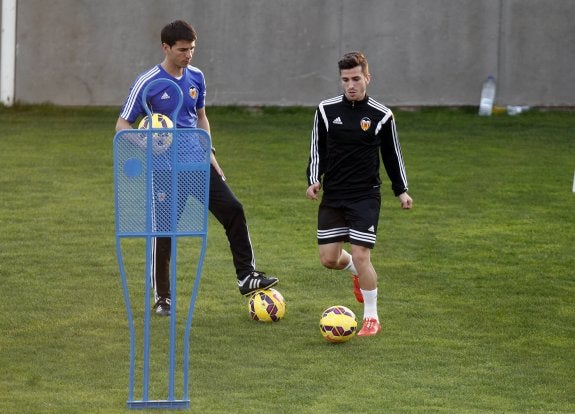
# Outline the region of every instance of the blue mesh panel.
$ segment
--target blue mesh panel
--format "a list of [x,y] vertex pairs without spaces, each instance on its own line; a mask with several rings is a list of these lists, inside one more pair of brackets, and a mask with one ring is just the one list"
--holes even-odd
[[192,235],[198,232],[205,232],[208,198],[209,176],[209,165],[211,146],[209,135],[205,131],[198,129],[150,129],[120,131],[115,137],[115,164],[116,228],[119,235]]

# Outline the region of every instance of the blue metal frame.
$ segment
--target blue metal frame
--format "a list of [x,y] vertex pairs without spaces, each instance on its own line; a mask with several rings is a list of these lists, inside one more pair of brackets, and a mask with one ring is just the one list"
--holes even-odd
[[[114,172],[116,235],[116,250],[121,278],[130,334],[130,362],[128,408],[133,409],[159,408],[176,409],[186,409],[190,407],[189,392],[189,341],[194,311],[207,244],[208,208],[211,141],[208,133],[204,130],[195,128],[187,129],[178,129],[175,124],[172,128],[154,128],[150,121],[148,130],[138,133],[146,136],[146,150],[140,149],[139,154],[123,160],[125,147],[132,145],[129,139],[137,133],[132,130],[119,131],[114,138]],[[165,400],[151,400],[149,394],[151,286],[152,238],[159,237],[171,237],[171,302],[168,395]],[[181,398],[176,398],[175,386],[176,358],[177,284],[176,269],[177,239],[182,236],[203,238],[186,321],[183,342],[183,389]],[[134,320],[121,244],[122,238],[146,238],[146,262],[144,313],[142,392],[141,400],[135,398],[136,341]],[[152,182],[153,160],[153,134],[166,133],[172,134],[172,143],[169,149],[171,158],[171,188],[172,192],[171,221],[171,231],[155,231],[152,222],[152,205],[153,195]],[[177,209],[178,197],[178,176],[180,172],[199,172],[203,178],[201,191],[204,198],[201,226],[194,229],[178,229]],[[125,206],[122,202],[122,183],[142,176],[145,175],[145,209],[136,214],[142,222],[141,214],[145,214],[145,228],[124,228],[122,210]],[[206,150],[201,162],[179,162],[178,157],[179,141],[190,134],[199,137]],[[164,83],[178,92],[179,102],[170,119],[175,120],[183,102],[182,91],[176,83],[167,79],[159,79],[149,83],[144,90],[142,100],[148,116],[152,115],[145,99],[151,86],[160,83]]]

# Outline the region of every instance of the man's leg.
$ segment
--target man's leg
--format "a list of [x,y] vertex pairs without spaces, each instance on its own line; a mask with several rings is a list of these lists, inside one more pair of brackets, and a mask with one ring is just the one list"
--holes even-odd
[[362,296],[364,300],[364,304],[363,325],[361,329],[358,333],[358,336],[371,336],[377,334],[381,329],[378,316],[377,305],[378,292],[377,287],[377,274],[371,262],[371,249],[367,247],[356,245],[352,245],[352,254],[354,263],[360,276],[359,280]]
[[237,276],[239,278],[252,272],[255,267],[255,261],[249,233],[247,224],[242,204],[235,196],[227,185],[212,167],[210,173],[209,210],[224,227],[229,243]]
[[[152,282],[155,294],[155,303],[154,307],[155,311],[158,315],[166,316],[170,315],[171,308],[170,297],[170,267],[171,245],[171,238],[167,237],[156,237],[152,239],[152,256],[151,260],[152,266],[151,272],[152,276]],[[171,201],[171,175],[169,171],[158,170],[153,172],[152,179],[153,203],[152,216],[152,224],[155,231],[167,231],[170,229]]]
[[155,312],[159,315],[166,316],[170,315],[171,307],[170,276],[171,237],[158,237],[153,239],[152,256],[152,267],[153,285],[155,293]]
[[352,244],[351,247],[353,262],[360,276],[360,287],[364,290],[372,290],[377,288],[377,275],[371,261],[371,249],[367,247]]
[[153,256],[154,260],[152,262],[154,267],[153,271],[154,279],[154,284],[156,299],[157,300],[161,297],[170,297],[170,286],[169,273],[171,250],[171,238],[167,237],[158,237],[153,239]]
[[210,189],[209,210],[224,227],[229,243],[238,282],[238,286],[241,294],[248,295],[259,289],[264,289],[275,285],[279,280],[274,277],[266,277],[263,272],[255,271],[255,260],[247,224],[242,204],[235,196],[227,184],[212,166],[210,174]]
[[359,273],[352,259],[352,255],[342,248],[344,242],[336,242],[338,243],[323,244],[319,246],[320,261],[323,266],[330,269],[339,270],[349,270],[353,283],[354,294],[358,302],[363,303],[364,301],[360,287],[358,274]]
[[323,266],[330,269],[343,270],[349,270],[352,277],[354,294],[358,302],[362,303],[363,299],[359,285],[358,272],[353,262],[352,257],[347,251],[343,249],[343,243],[349,240],[349,229],[348,225],[341,202],[331,202],[324,199],[323,198],[318,210],[318,226],[317,233],[319,248],[320,261]]
[[329,269],[339,270],[348,269],[353,265],[352,256],[348,252],[343,249],[343,242],[333,242],[335,243],[321,244],[319,245],[319,249],[320,261],[323,266]]

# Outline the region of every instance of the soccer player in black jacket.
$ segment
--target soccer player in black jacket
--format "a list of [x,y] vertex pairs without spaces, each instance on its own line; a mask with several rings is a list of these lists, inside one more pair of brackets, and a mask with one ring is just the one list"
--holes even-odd
[[[380,164],[380,154],[393,191],[398,198],[403,209],[412,209],[412,198],[408,195],[407,179],[393,114],[391,110],[367,95],[367,87],[370,81],[368,63],[362,52],[346,53],[338,63],[343,94],[321,102],[316,110],[311,138],[310,155],[307,171],[308,188],[306,195],[310,200],[317,200],[321,189],[323,194],[318,213],[317,237],[321,264],[327,268],[350,271],[353,277],[354,292],[357,300],[364,303],[363,325],[357,336],[375,336],[381,329],[377,309],[377,275],[371,263],[371,251],[375,244],[381,201],[379,168]],[[343,249],[343,242],[350,242],[351,254]]]

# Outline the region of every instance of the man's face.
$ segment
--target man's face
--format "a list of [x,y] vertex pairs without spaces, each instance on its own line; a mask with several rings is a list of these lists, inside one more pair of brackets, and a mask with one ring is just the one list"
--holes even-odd
[[344,93],[347,99],[351,101],[359,101],[365,98],[367,86],[370,80],[370,75],[363,75],[361,66],[357,66],[351,69],[344,69],[340,70],[340,77]]
[[195,49],[195,41],[178,40],[175,44],[171,47],[164,43],[163,47],[167,60],[174,65],[179,68],[183,68],[187,67],[190,63]]

